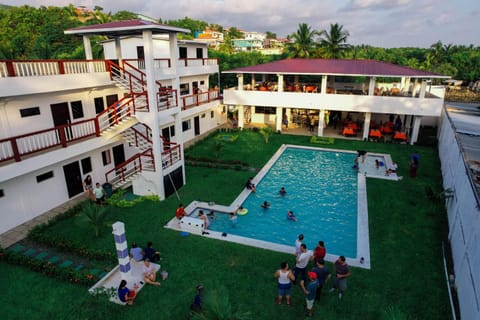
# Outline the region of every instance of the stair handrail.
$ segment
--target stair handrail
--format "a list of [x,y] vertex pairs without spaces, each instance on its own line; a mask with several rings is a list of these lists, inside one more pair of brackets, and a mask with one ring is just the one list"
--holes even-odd
[[[108,64],[107,64],[110,75],[111,80],[114,81],[114,70],[117,69],[120,71],[118,75],[120,77],[125,78],[125,75],[129,76],[128,77],[129,88],[131,93],[136,93],[133,91],[132,78],[136,80],[137,80],[137,82],[141,84],[143,93],[146,90],[145,85],[146,87],[146,82],[143,78],[145,74],[139,70],[138,69],[136,70],[140,71],[141,78],[140,78],[136,76],[132,73],[110,60],[108,60]],[[125,61],[124,64],[128,64]]]
[[[152,147],[142,152],[136,154],[125,161],[119,164],[110,170],[105,173],[105,182],[109,182],[108,176],[113,172],[117,173],[115,177],[117,177],[120,173],[120,180],[123,181],[129,176],[135,173],[142,171],[143,167],[142,161],[142,157],[147,157],[152,160],[152,164],[154,167],[154,157]],[[127,176],[125,174],[127,171],[125,167],[134,161],[134,171]],[[137,160],[139,160],[138,167],[135,162]],[[152,168],[155,170],[155,167]],[[112,181],[113,179],[109,180]]]

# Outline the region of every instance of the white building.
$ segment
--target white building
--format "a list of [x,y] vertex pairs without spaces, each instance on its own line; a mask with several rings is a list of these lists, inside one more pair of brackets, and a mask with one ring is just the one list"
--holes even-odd
[[[443,107],[443,87],[436,95],[430,92],[431,79],[449,77],[424,71],[372,60],[295,59],[288,59],[258,65],[229,70],[222,73],[237,74],[238,83],[236,87],[224,90],[224,104],[238,109],[238,123],[241,128],[247,123],[269,124],[278,131],[282,130],[283,121],[287,120],[290,126],[306,126],[306,118],[315,120],[316,135],[323,137],[334,113],[342,119],[339,130],[343,130],[343,119],[349,119],[358,125],[351,134],[367,140],[371,135],[370,129],[382,126],[391,122],[391,116],[399,116],[402,122],[398,133],[412,144],[417,142],[420,126],[436,126]],[[389,79],[389,83],[379,83],[376,78]]]
[[[132,185],[134,193],[141,195],[154,194],[163,199],[185,183],[183,144],[227,121],[218,90],[210,85],[209,76],[219,72],[217,60],[207,58],[207,44],[190,41],[177,41],[177,34],[188,30],[140,20],[130,20],[70,29],[65,33],[83,36],[87,60],[79,61],[48,60],[44,61],[0,61],[0,180],[1,234],[73,198],[83,196],[84,192],[83,180],[89,174],[95,182],[107,182],[116,187]],[[103,42],[106,60],[92,60],[90,37],[94,35],[106,36],[111,40]]]
[[480,125],[480,113],[476,104],[452,104],[448,103],[446,106],[439,134],[439,155],[441,162],[445,203],[448,219],[449,229],[448,238],[451,247],[453,263],[454,286],[458,296],[460,312],[462,319],[480,319],[480,313]]

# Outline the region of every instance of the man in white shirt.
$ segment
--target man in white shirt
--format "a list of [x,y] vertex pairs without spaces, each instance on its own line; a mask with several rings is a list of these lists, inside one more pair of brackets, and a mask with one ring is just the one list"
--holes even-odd
[[295,242],[295,256],[298,256],[301,252],[300,248],[303,240],[304,239],[304,235],[303,234],[299,234],[298,237]]
[[313,253],[311,250],[307,250],[306,244],[301,244],[300,247],[300,252],[297,256],[296,259],[296,263],[294,271],[295,280],[294,283],[299,279],[299,275],[301,275],[301,280],[306,280],[306,272],[307,266],[310,260],[313,260]]
[[105,198],[105,192],[101,185],[97,182],[95,187],[93,190],[93,195],[94,193],[96,203],[100,205],[101,204],[102,204]]

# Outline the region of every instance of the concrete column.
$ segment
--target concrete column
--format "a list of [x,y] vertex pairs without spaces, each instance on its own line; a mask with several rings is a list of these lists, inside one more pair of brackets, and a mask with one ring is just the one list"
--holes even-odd
[[323,133],[325,125],[325,109],[321,109],[319,113],[319,122],[318,127],[317,136],[323,136]]
[[277,75],[278,79],[278,92],[283,92],[284,80],[282,73]]
[[118,65],[122,67],[123,65],[123,61],[121,47],[120,37],[116,36],[118,37],[113,38],[115,39],[115,47],[116,57],[118,60]]
[[363,125],[362,140],[368,139],[369,131],[370,130],[371,114],[370,112],[366,112],[365,114],[364,127]]
[[86,59],[88,60],[92,60],[93,58],[92,50],[91,48],[90,37],[87,35],[83,35],[83,42],[85,54]]
[[238,114],[238,128],[244,129],[244,111],[245,109],[243,105],[239,105],[237,106]]
[[276,123],[275,130],[277,131],[281,131],[282,129],[282,114],[283,108],[281,107],[277,107],[276,110],[276,118],[275,125]]
[[406,81],[406,77],[401,77],[400,87],[399,90],[402,91],[405,87]]
[[375,91],[376,79],[376,77],[369,77],[369,83],[368,94],[369,96],[373,96]]
[[326,94],[327,84],[327,75],[322,75],[321,86],[321,94]]
[[407,77],[405,81],[405,86],[404,90],[406,95],[407,95],[410,87],[411,79],[410,77]]
[[[176,75],[171,79],[172,87],[173,89],[177,90],[177,94],[179,95],[180,93],[180,81],[179,76],[177,70],[177,63],[179,60],[179,51],[177,41],[177,37],[176,33],[170,33],[169,36],[169,54],[171,67],[169,69],[169,73]],[[178,95],[179,102],[180,100],[179,96]]]
[[425,98],[426,89],[427,85],[427,81],[423,79],[421,85],[419,96],[420,100],[421,99]]
[[251,80],[251,84],[252,90],[254,90],[256,83],[255,78],[255,74],[252,74],[251,77],[252,77]]
[[414,82],[411,96],[414,97],[415,97],[417,85],[418,85],[418,80],[419,79],[415,78]]
[[149,29],[148,30],[143,31],[143,42],[145,54],[145,71],[146,75],[149,109],[148,118],[150,127],[152,131],[152,148],[154,156],[155,170],[155,177],[153,181],[157,189],[156,193],[161,199],[165,199],[165,194],[163,182],[163,174],[161,154],[163,150],[163,143],[160,137],[158,104],[157,103],[157,84],[155,83],[154,70],[154,64],[152,33]]
[[126,238],[125,229],[124,223],[116,221],[112,226],[113,231],[112,233],[114,237],[118,260],[121,279],[125,280],[129,280],[131,276],[131,269],[130,260],[128,252],[128,247]]
[[239,91],[242,91],[244,86],[244,78],[243,74],[237,74],[237,86]]
[[410,139],[410,144],[412,145],[418,141],[419,130],[420,128],[422,116],[414,116],[414,121],[412,133]]

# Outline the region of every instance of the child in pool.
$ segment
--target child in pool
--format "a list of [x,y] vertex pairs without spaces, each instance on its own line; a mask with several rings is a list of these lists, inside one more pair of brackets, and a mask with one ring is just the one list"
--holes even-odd
[[297,219],[292,211],[291,210],[287,212],[287,220],[290,220],[297,221]]

